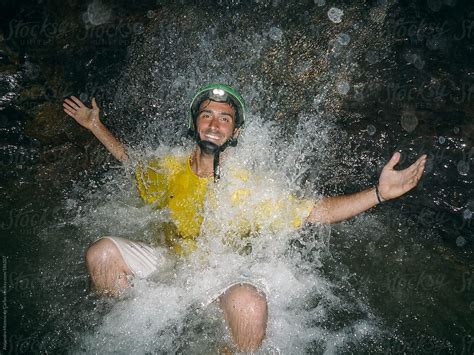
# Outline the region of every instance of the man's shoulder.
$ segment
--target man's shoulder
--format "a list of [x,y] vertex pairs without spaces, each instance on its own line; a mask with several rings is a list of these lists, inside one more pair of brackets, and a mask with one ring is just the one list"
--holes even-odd
[[175,170],[183,167],[186,163],[188,158],[186,155],[168,154],[163,156],[155,158],[154,161],[161,166],[166,169]]
[[187,160],[187,156],[183,154],[164,154],[166,155],[154,156],[143,160],[142,165],[143,165],[149,168],[173,170],[178,169],[186,165]]
[[248,181],[251,175],[250,171],[248,169],[241,167],[235,166],[233,166],[229,168],[229,174],[231,178],[246,182]]

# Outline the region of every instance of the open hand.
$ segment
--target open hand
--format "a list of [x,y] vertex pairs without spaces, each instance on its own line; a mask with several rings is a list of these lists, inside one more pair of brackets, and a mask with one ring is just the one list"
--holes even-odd
[[383,200],[387,200],[396,198],[404,194],[416,186],[422,175],[425,167],[427,156],[423,155],[414,163],[406,169],[397,171],[393,169],[398,163],[400,159],[400,153],[396,152],[385,166],[383,169],[379,179],[379,192]]
[[96,103],[95,98],[92,98],[92,108],[85,106],[76,96],[71,96],[70,98],[66,98],[63,103],[64,112],[75,119],[80,125],[90,130],[96,127],[100,124],[99,109]]

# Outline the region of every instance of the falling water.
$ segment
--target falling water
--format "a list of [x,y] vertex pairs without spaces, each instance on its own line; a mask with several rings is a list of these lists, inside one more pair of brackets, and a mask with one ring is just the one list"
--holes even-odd
[[[133,35],[121,68],[115,73],[87,77],[77,95],[87,102],[93,93],[98,99],[105,123],[129,148],[131,161],[122,167],[94,145],[83,156],[83,167],[66,158],[59,165],[34,163],[42,151],[37,141],[29,142],[17,170],[10,171],[8,190],[4,189],[6,246],[9,293],[9,320],[11,352],[216,353],[231,340],[214,299],[222,290],[234,282],[250,280],[267,294],[269,312],[267,335],[261,353],[472,352],[473,284],[468,252],[456,252],[472,244],[472,182],[467,121],[448,111],[458,130],[439,124],[433,133],[426,110],[398,101],[402,91],[393,77],[428,76],[429,52],[415,48],[404,48],[397,37],[410,23],[409,10],[389,1],[357,5],[318,1],[293,6],[275,1],[223,1],[201,6],[161,2],[124,26]],[[186,137],[188,105],[196,88],[208,82],[225,82],[238,88],[248,103],[249,117],[237,147],[229,149],[222,180],[214,187],[217,196],[227,196],[240,183],[224,172],[236,169],[250,173],[248,185],[253,192],[243,211],[249,216],[258,212],[258,201],[286,196],[314,200],[326,195],[354,192],[373,185],[384,163],[397,148],[403,152],[403,167],[427,150],[431,155],[422,184],[404,198],[377,207],[346,222],[330,226],[307,225],[295,231],[277,210],[267,223],[244,238],[228,238],[228,228],[240,212],[225,197],[218,200],[218,207],[206,210],[205,219],[213,222],[213,229],[204,228],[197,251],[185,259],[173,255],[163,247],[157,247],[160,263],[159,270],[146,279],[133,279],[133,286],[117,299],[101,299],[90,293],[83,258],[85,247],[102,235],[112,235],[155,243],[154,224],[169,219],[167,213],[140,202],[133,177],[134,165],[141,159],[169,154],[188,155],[194,143]],[[91,36],[119,16],[117,7],[95,0],[82,10],[81,24]],[[2,106],[17,100],[18,75],[6,75],[2,80]],[[437,108],[441,84],[432,74],[429,91],[424,91],[423,102]],[[87,68],[110,68],[109,58],[78,58]],[[52,171],[65,170],[70,167],[67,182],[47,178]],[[64,133],[74,141],[79,128],[69,121]],[[455,5],[430,1],[428,5],[432,12]],[[75,149],[70,141],[51,155],[64,154]],[[447,44],[439,36],[428,43],[437,50]],[[1,155],[18,157],[14,142]],[[22,128],[22,123],[7,133],[13,138]],[[33,198],[39,185],[45,200]],[[31,184],[30,175],[43,180]],[[413,36],[427,34],[419,29]],[[32,225],[31,216],[39,216]]]

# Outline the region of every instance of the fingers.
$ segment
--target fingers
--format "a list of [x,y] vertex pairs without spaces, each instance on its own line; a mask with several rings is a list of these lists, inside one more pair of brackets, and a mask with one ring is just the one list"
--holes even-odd
[[415,178],[419,179],[421,176],[424,170],[425,165],[425,161],[420,161],[413,164],[413,165],[406,169],[406,173],[408,178],[411,179],[411,178]]
[[426,155],[424,155],[418,159],[414,164],[405,170],[406,175],[405,176],[406,182],[410,189],[416,186],[421,178],[425,167],[426,161]]
[[85,106],[82,102],[82,101],[77,98],[78,97],[72,96],[71,97],[71,98],[76,104],[79,108],[85,107]]
[[76,112],[70,110],[66,108],[64,108],[64,112],[70,116],[74,118],[76,116]]
[[421,177],[424,171],[426,162],[426,154],[418,163],[415,172],[417,180],[419,180]]
[[422,155],[414,164],[414,170],[415,174],[417,177],[419,179],[423,173],[426,163],[427,156],[426,155]]
[[66,98],[63,103],[63,107],[67,108],[73,111],[80,109],[80,108],[76,103],[71,100],[67,98]]
[[401,156],[399,152],[395,152],[389,161],[386,165],[387,168],[393,169],[398,163],[400,159],[400,155]]
[[426,162],[427,158],[427,156],[428,155],[424,154],[418,158],[413,165],[419,166],[422,165],[424,166]]
[[[74,112],[80,110],[84,108],[89,109],[88,107],[83,104],[81,100],[74,96],[69,97],[71,98],[66,98],[63,103],[63,106],[65,110],[67,109],[72,112]],[[98,109],[98,107],[95,98],[92,98],[92,105],[93,109]]]
[[407,168],[403,170],[402,171],[407,174],[412,174],[413,172],[417,172],[420,170],[422,174],[426,163],[426,155],[424,155],[420,157],[420,158]]
[[64,112],[65,112],[72,117],[75,117],[77,113],[77,110],[74,108],[65,103],[63,103],[63,108]]

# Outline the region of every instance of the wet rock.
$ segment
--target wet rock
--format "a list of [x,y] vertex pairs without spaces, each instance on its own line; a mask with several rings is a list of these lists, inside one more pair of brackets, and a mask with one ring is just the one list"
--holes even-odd
[[29,136],[38,140],[44,144],[54,144],[58,145],[70,140],[71,132],[75,131],[77,127],[75,127],[76,123],[71,120],[66,114],[62,112],[62,107],[56,103],[45,102],[45,103],[41,104],[35,109],[34,119],[28,122],[25,128],[25,133]]

